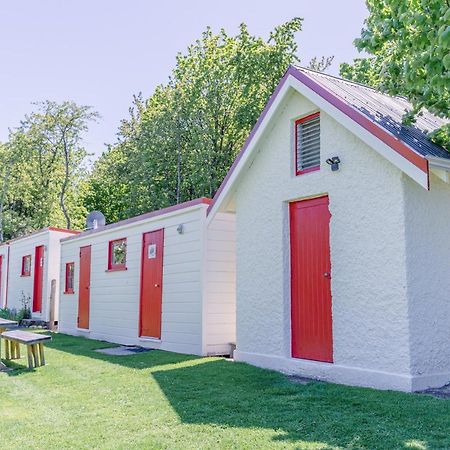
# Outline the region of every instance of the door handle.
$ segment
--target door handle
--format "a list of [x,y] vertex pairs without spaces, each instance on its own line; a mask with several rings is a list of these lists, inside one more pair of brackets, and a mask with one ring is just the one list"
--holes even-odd
[[324,272],[323,275],[325,278],[331,278],[331,274],[328,272]]
[[159,284],[154,284],[155,289],[156,288],[160,286]]

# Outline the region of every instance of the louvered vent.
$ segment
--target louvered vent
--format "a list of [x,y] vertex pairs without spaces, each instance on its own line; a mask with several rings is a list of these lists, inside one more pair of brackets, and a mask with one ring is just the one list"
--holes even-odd
[[320,165],[320,117],[318,112],[312,116],[309,116],[296,122],[296,147],[297,173],[318,168]]

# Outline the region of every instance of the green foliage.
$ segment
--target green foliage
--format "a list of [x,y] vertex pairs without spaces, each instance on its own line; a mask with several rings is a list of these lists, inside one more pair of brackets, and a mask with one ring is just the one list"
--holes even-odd
[[[414,104],[414,110],[404,118],[409,121],[423,107],[442,117],[450,117],[450,6],[447,0],[368,0],[367,5],[370,13],[360,37],[354,41],[359,50],[364,50],[370,54],[370,58],[356,59],[352,65],[341,64],[341,75],[349,79],[371,85],[377,88],[394,95],[398,94],[406,96]],[[448,145],[449,136],[447,128],[433,135],[433,139]]]
[[20,126],[10,133],[8,144],[0,146],[0,240],[17,236],[47,226],[54,226],[70,228],[83,226],[86,211],[81,200],[85,189],[84,181],[87,174],[86,163],[87,153],[81,144],[81,138],[89,122],[96,119],[97,114],[91,111],[90,107],[80,106],[68,101],[59,104],[49,101],[35,104],[35,110],[22,121]]
[[3,308],[1,309],[0,310],[0,318],[6,319],[8,320],[12,320],[20,323],[22,320],[31,318],[31,313],[30,309],[28,309],[22,308],[18,310],[16,309]]
[[[223,29],[216,35],[208,28],[199,40],[189,47],[185,54],[179,54],[168,84],[159,86],[151,97],[145,100],[140,96],[134,98],[129,119],[122,122],[119,132],[119,142],[110,148],[95,164],[85,201],[86,209],[100,209],[110,222],[202,196],[213,196],[227,172],[273,91],[289,64],[297,62],[295,33],[301,30],[302,19],[296,18],[274,29],[267,41],[251,35],[244,23],[236,36],[229,36]],[[331,62],[332,58],[311,61],[315,68],[325,69]]]
[[31,311],[31,299],[28,295],[27,297],[22,290],[20,300],[21,308],[19,309],[0,308],[0,318],[11,320],[19,322],[24,319],[30,319],[32,314]]

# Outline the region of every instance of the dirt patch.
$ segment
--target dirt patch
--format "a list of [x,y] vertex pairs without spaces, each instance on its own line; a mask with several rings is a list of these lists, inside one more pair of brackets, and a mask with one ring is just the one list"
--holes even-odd
[[417,392],[420,394],[430,395],[440,399],[450,399],[450,384],[448,384],[444,386],[439,388],[432,388],[422,391]]

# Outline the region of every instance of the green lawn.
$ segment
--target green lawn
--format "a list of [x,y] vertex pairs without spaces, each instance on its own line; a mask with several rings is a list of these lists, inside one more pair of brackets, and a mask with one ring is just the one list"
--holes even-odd
[[322,383],[296,384],[281,374],[218,358],[201,358],[155,351],[122,357],[110,357],[92,351],[107,345],[101,342],[55,334],[46,354],[48,365],[33,371],[25,370],[25,357],[9,373],[0,373],[0,447],[7,449],[89,449],[96,448],[119,449],[280,448],[311,449],[348,448],[387,449],[406,448],[411,449],[450,448],[450,401],[423,396],[340,386]]

